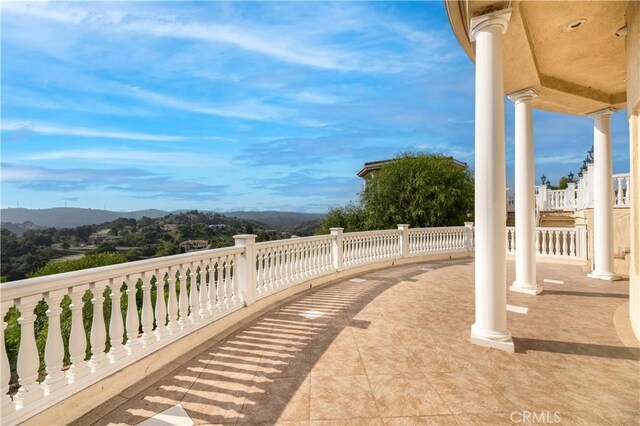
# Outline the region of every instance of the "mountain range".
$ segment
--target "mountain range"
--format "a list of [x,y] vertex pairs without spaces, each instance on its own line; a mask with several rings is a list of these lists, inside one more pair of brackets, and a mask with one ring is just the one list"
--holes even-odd
[[[145,216],[152,218],[158,218],[173,213],[185,212],[189,210],[172,211],[174,212],[155,209],[151,209],[126,212],[120,212],[98,209],[57,207],[44,209],[12,208],[0,209],[0,219],[3,225],[8,224],[21,224],[29,222],[38,227],[54,227],[59,228],[74,227],[85,225],[99,224],[112,221],[119,218],[133,218],[137,220]],[[292,228],[302,223],[322,218],[325,214],[272,211],[236,211],[234,212],[211,212],[233,217],[256,220],[276,229],[284,231]]]

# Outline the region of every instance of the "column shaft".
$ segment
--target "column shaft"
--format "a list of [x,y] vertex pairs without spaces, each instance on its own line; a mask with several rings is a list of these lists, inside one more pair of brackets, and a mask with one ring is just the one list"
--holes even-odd
[[475,111],[475,215],[476,223],[475,246],[475,321],[471,330],[471,343],[513,351],[513,343],[506,322],[506,247],[505,243],[506,223],[506,178],[505,155],[502,35],[506,30],[511,11],[503,10],[472,19],[471,37],[476,41],[476,88]]
[[593,181],[594,217],[594,269],[589,276],[593,278],[608,280],[616,280],[620,278],[613,271],[613,194],[611,140],[611,128],[610,128],[612,109],[606,109],[592,114],[594,121],[594,166]]
[[511,290],[533,295],[538,294],[542,291],[542,287],[536,284],[535,220],[534,163],[532,112],[531,101],[538,94],[532,89],[526,89],[508,96],[515,102],[515,222],[516,244],[516,279],[510,288]]

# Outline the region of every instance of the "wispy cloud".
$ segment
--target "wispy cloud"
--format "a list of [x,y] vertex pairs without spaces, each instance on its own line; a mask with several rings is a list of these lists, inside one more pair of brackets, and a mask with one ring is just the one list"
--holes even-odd
[[122,192],[133,198],[161,198],[175,200],[217,200],[226,195],[228,186],[208,184],[188,179],[180,179],[156,174],[137,168],[119,168],[103,169],[81,168],[63,168],[59,169],[2,163],[1,167],[2,171],[1,179],[3,184],[12,184],[24,189],[41,192],[62,192],[81,191],[93,188],[94,189]]
[[71,136],[90,138],[98,138],[160,142],[174,142],[187,140],[181,136],[162,135],[136,132],[96,129],[77,127],[46,123],[31,121],[22,121],[4,120],[1,125],[0,129],[3,131],[16,131],[23,135],[34,133],[46,135]]
[[221,117],[234,118],[263,121],[275,120],[279,120],[286,116],[290,112],[283,108],[261,103],[256,100],[249,100],[238,104],[225,106],[216,106],[203,104],[185,100],[142,89],[138,87],[133,87],[129,89],[133,96],[139,99],[152,104],[195,113]]
[[[325,16],[317,16],[317,10],[299,5],[295,6],[297,12],[314,18],[316,25],[304,25],[295,19],[286,20],[280,19],[278,27],[266,26],[257,20],[250,20],[232,13],[223,15],[223,19],[204,22],[193,19],[186,20],[177,15],[169,8],[163,12],[148,13],[144,8],[138,10],[129,6],[115,5],[97,7],[50,3],[9,3],[4,6],[5,13],[21,14],[62,23],[80,25],[94,30],[127,32],[156,37],[187,40],[228,45],[288,63],[332,71],[396,72],[416,64],[416,60],[424,66],[430,66],[433,62],[448,59],[446,54],[428,59],[413,55],[399,56],[396,48],[383,58],[361,53],[361,46],[374,44],[380,31],[392,33],[423,53],[425,49],[442,49],[437,36],[426,31],[417,29],[393,19],[387,14],[377,15],[370,10],[355,7],[345,8],[337,6],[325,8]],[[337,35],[356,32],[359,36],[353,38],[356,42],[350,49],[334,40]],[[368,23],[356,18],[356,9],[368,16]]]
[[[69,149],[63,150],[35,152],[24,156],[22,160],[30,161],[77,160],[93,160],[113,162],[120,162],[140,164],[165,164],[169,165],[186,164],[196,164],[202,162],[202,156],[192,152],[171,152],[119,149]],[[225,164],[221,161],[215,163],[219,165]],[[213,164],[208,163],[209,166]]]
[[317,172],[306,170],[284,174],[286,175],[264,179],[255,180],[250,183],[252,187],[258,189],[265,189],[274,194],[287,197],[329,197],[341,199],[349,199],[362,189],[362,180],[355,176],[350,177],[328,176],[318,176]]

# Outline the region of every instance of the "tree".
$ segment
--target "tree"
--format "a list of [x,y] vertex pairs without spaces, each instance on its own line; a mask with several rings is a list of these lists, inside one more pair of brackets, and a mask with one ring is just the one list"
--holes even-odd
[[474,182],[470,172],[453,163],[450,157],[440,155],[407,153],[399,156],[374,174],[368,181],[366,186],[360,197],[360,204],[331,210],[323,222],[321,229],[336,226],[344,227],[346,231],[381,229],[395,228],[397,224],[405,223],[413,227],[432,227],[462,225],[466,218],[466,212],[473,209],[474,189]]
[[36,277],[91,268],[115,264],[121,263],[126,261],[125,257],[119,253],[99,253],[97,254],[87,254],[81,258],[61,261],[51,261],[34,272],[29,274],[29,277]]
[[568,178],[565,176],[564,176],[560,178],[558,187],[556,188],[559,189],[566,189],[568,186]]
[[362,205],[350,202],[350,203],[343,207],[338,207],[330,208],[327,214],[322,221],[320,225],[316,230],[315,233],[319,235],[329,233],[331,227],[339,227],[348,232],[354,232],[366,230],[366,213]]

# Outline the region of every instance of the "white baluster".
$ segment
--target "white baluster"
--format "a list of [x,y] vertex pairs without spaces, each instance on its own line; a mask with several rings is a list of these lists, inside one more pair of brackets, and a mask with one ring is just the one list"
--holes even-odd
[[631,187],[630,176],[626,176],[628,177],[625,177],[625,193],[624,204],[626,205],[630,205],[631,203]]
[[[220,314],[223,308],[224,295],[223,290],[224,292],[223,283],[223,272],[222,256],[216,260],[216,277],[217,275],[216,284],[216,293],[217,297],[216,306],[216,311]],[[266,262],[265,265],[266,268]]]
[[207,267],[208,262],[204,261],[200,261],[199,264],[200,271],[199,304],[199,315],[201,320],[203,321],[209,316],[208,305]]
[[542,252],[541,235],[541,231],[540,230],[536,230],[535,235],[535,242],[536,252],[537,254],[541,254]]
[[42,296],[37,295],[20,298],[17,307],[21,315],[18,320],[20,327],[20,343],[17,364],[17,371],[19,379],[20,388],[14,398],[18,410],[34,403],[43,397],[43,391],[37,382],[39,363],[39,356],[36,344],[34,326],[36,317],[34,309]]
[[198,284],[200,273],[198,268],[198,264],[192,263],[189,269],[190,273],[189,300],[190,310],[189,319],[192,324],[196,324],[200,322],[199,314],[200,306],[199,297]]
[[623,182],[623,178],[619,177],[617,177],[616,179],[615,177],[617,188],[615,205],[623,205],[624,203],[624,197]]
[[76,381],[91,373],[89,367],[85,360],[86,354],[87,343],[83,319],[83,296],[90,286],[87,284],[85,285],[75,286],[69,289],[69,296],[72,302],[70,306],[72,319],[71,331],[69,341],[69,350],[71,365],[66,374],[70,384]]
[[63,298],[67,293],[67,289],[62,289],[49,292],[45,295],[45,301],[49,307],[46,313],[48,319],[47,336],[44,357],[47,375],[43,381],[42,387],[46,396],[67,385],[66,377],[63,371],[64,345],[62,337],[60,317],[62,310],[60,304]]
[[562,234],[562,254],[563,256],[567,256],[568,254],[568,233],[567,231],[563,231]]
[[[223,291],[224,300],[223,301],[225,311],[229,309],[231,305],[229,279],[229,273],[228,256],[224,256],[222,259],[222,276],[221,280]],[[274,261],[274,254],[272,250],[271,254],[272,254],[271,260]],[[272,262],[271,268],[272,272],[275,266]]]
[[168,323],[167,328],[170,334],[175,334],[180,328],[180,324],[178,318],[178,307],[176,283],[176,277],[178,273],[174,268],[169,268],[167,277],[168,289],[168,296],[167,311]]
[[143,346],[147,347],[157,342],[157,338],[153,330],[153,324],[154,320],[153,313],[153,309],[151,297],[151,288],[152,286],[150,274],[143,273],[141,277],[142,281],[142,287],[143,296],[141,318],[142,329],[143,333],[140,342]]
[[576,256],[575,243],[575,231],[570,231],[570,249],[569,255],[573,257]]
[[[238,254],[233,254],[230,260],[230,269],[231,277],[230,277],[233,294],[233,302],[234,306],[243,305],[244,303],[244,299],[242,293],[239,288],[240,283],[237,277],[237,272],[235,269],[238,264]],[[248,285],[256,285],[253,283],[248,283]]]
[[257,249],[257,272],[256,276],[257,284],[257,290],[258,294],[262,294],[263,289],[264,285],[264,251],[261,249]]
[[126,331],[127,341],[125,345],[128,354],[130,355],[141,346],[138,338],[139,328],[140,326],[136,300],[138,276],[134,276],[128,276],[126,280],[127,288],[126,292],[127,296],[126,327]]
[[548,254],[547,239],[547,231],[542,230],[542,254]]
[[215,292],[215,285],[214,268],[216,260],[214,257],[207,262],[206,270],[207,272],[206,276],[208,276],[206,287],[206,306],[208,313],[209,317],[214,316],[216,307],[215,300],[216,299]]
[[106,338],[106,329],[104,317],[104,292],[109,282],[106,280],[96,282],[91,285],[91,291],[93,296],[91,300],[93,308],[92,322],[90,338],[92,356],[88,364],[92,372],[99,372],[109,361],[105,352]]
[[119,277],[112,280],[110,285],[111,291],[111,312],[109,328],[109,332],[111,348],[108,354],[111,363],[115,363],[126,355],[126,353],[123,344],[124,327],[121,306],[121,288],[125,277]]
[[7,415],[14,411],[15,407],[11,398],[8,394],[9,390],[9,384],[11,377],[9,360],[7,354],[4,334],[7,327],[7,324],[4,319],[8,311],[13,305],[12,301],[1,302],[0,309],[0,339],[1,351],[0,356],[1,368],[0,377],[1,383],[0,387],[1,401],[0,409],[2,414]]
[[170,333],[167,327],[167,309],[164,290],[165,284],[165,278],[168,272],[166,268],[155,271],[156,281],[156,293],[155,316],[156,325],[155,334],[158,342]]
[[181,265],[179,269],[179,283],[180,281],[178,304],[179,318],[178,322],[181,329],[185,329],[189,327],[190,323],[188,319],[188,313],[189,305],[188,300],[187,277],[187,272],[185,267]]

